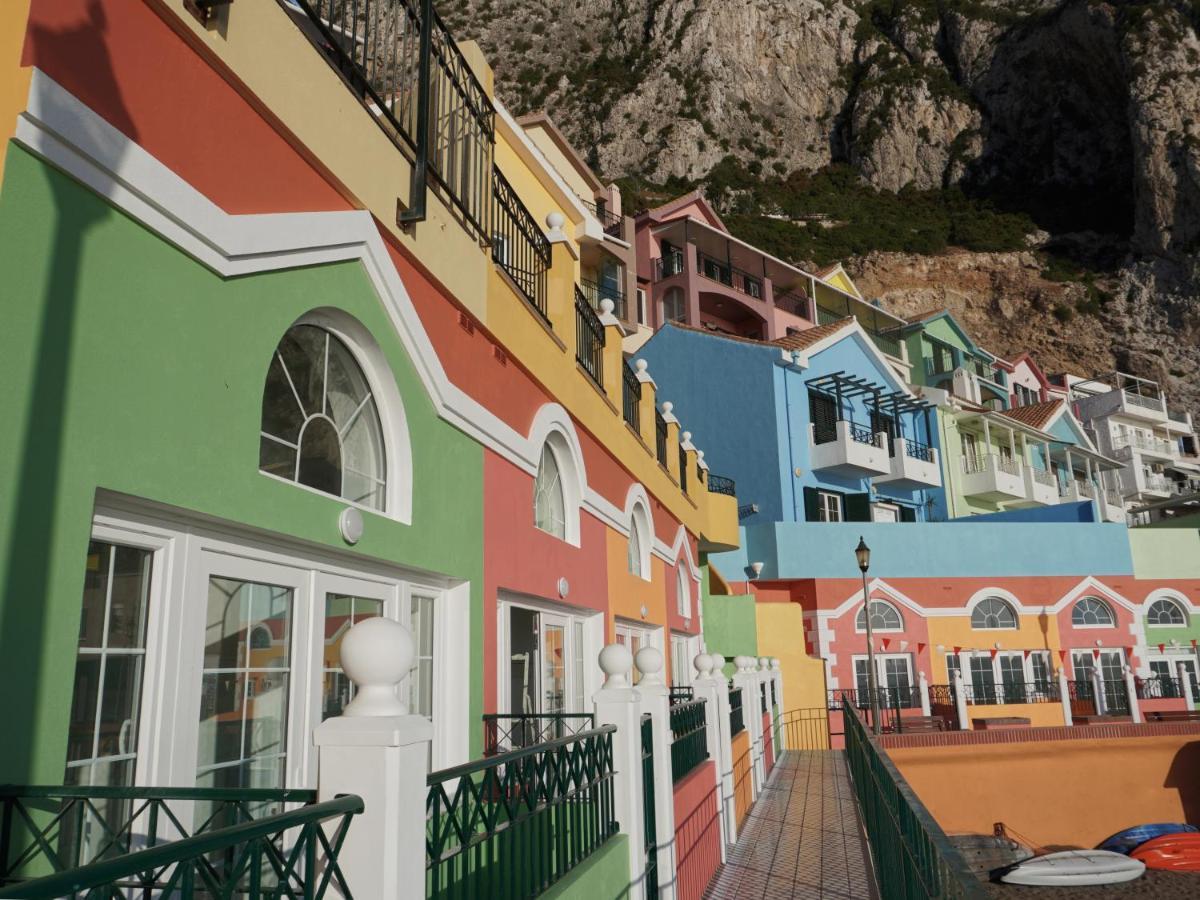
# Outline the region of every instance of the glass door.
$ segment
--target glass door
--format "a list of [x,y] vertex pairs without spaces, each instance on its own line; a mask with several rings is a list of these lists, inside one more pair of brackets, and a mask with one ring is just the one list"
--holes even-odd
[[991,658],[987,655],[972,655],[970,659],[970,668],[972,689],[975,702],[982,704],[992,704],[997,703],[995,675]]
[[512,747],[520,747],[561,736],[565,733],[561,716],[586,712],[582,660],[584,626],[582,621],[565,614],[510,605],[506,617],[508,623],[507,710],[500,713],[503,719],[498,725],[498,735],[510,734]]
[[886,688],[888,700],[893,704],[897,704],[904,709],[913,706],[913,697],[911,667],[911,659],[905,655],[904,656],[886,657],[881,660],[883,668],[883,682]]
[[1026,702],[1024,662],[1023,653],[999,653],[998,658],[1004,702],[1017,704]]

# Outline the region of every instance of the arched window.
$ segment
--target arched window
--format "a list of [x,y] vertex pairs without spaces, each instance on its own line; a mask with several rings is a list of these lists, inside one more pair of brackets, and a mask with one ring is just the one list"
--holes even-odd
[[258,626],[251,631],[249,641],[250,650],[257,650],[270,649],[272,645],[272,636],[270,630],[263,626]]
[[547,442],[543,447],[535,482],[534,503],[535,527],[561,539],[566,539],[566,517],[564,492],[558,462],[550,446]]
[[[898,610],[886,601],[872,600],[870,604],[872,630],[876,632],[898,632],[903,630],[903,620]],[[865,607],[860,609],[856,617],[856,632],[866,632]]]
[[684,618],[691,618],[692,613],[691,590],[688,577],[685,570],[685,566],[681,563],[677,573],[677,613]]
[[686,300],[683,290],[678,287],[671,287],[665,293],[663,299],[663,313],[665,321],[684,321],[686,317]]
[[1107,604],[1095,597],[1085,597],[1075,603],[1072,612],[1072,625],[1077,627],[1100,626],[1113,626],[1115,621],[1112,611]]
[[987,597],[977,604],[971,612],[971,628],[976,629],[1016,629],[1018,626],[1016,614],[1010,605],[997,597]]
[[628,571],[632,574],[644,577],[642,569],[642,557],[641,542],[639,534],[639,529],[635,516],[630,522],[627,556]]
[[1157,600],[1152,603],[1147,613],[1146,620],[1148,625],[1173,627],[1184,626],[1187,621],[1185,614],[1178,604],[1171,600],[1163,598]]
[[386,490],[385,449],[379,415],[367,379],[346,345],[329,331],[315,325],[302,324],[291,327],[278,345],[269,367],[262,403],[260,446],[260,471],[378,510],[384,510]]

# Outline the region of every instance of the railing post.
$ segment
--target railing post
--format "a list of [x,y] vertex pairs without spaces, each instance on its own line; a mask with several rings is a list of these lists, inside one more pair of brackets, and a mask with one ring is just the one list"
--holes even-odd
[[575,354],[578,341],[574,305],[576,284],[575,273],[578,256],[575,246],[563,229],[565,218],[560,212],[551,212],[546,216],[547,232],[546,237],[550,244],[551,254],[551,264],[547,274],[546,295],[546,313],[555,334],[563,343],[571,359]]
[[711,681],[716,693],[715,715],[719,725],[719,737],[713,757],[717,764],[722,814],[724,818],[726,841],[731,844],[736,841],[737,829],[733,764],[731,716],[731,704],[729,694],[729,684],[724,675],[725,658],[719,654],[711,654],[712,666]]
[[928,680],[924,672],[920,671],[918,674],[918,685],[922,714],[925,718],[931,716],[931,709]]
[[778,762],[779,749],[775,741],[776,721],[775,704],[772,703],[772,686],[774,679],[774,674],[771,670],[770,658],[764,656],[759,658],[759,671],[763,684],[761,694],[764,712],[769,718],[768,728],[772,746],[773,762]]
[[[779,712],[778,719],[782,718],[783,713],[787,708],[784,701],[783,682],[780,660],[776,657],[771,657],[770,664],[775,681],[776,699],[775,706]],[[777,723],[776,733],[779,739],[775,755],[779,756],[784,748],[784,735],[785,729]]]
[[1187,704],[1187,709],[1190,710],[1194,708],[1195,701],[1189,671],[1187,666],[1181,662],[1177,664],[1177,675],[1179,679],[1182,692]]
[[728,742],[728,700],[726,692],[725,703],[721,703],[721,685],[727,686],[721,677],[713,677],[717,658],[723,663],[723,658],[701,653],[694,658],[694,665],[698,674],[692,685],[695,699],[705,701],[706,738],[710,757],[714,764],[714,789],[718,802],[717,816],[721,835],[721,862],[726,862],[726,845],[733,842],[734,838],[728,828],[724,808],[726,760],[730,760],[729,770],[731,783],[731,754]]
[[[621,832],[628,837],[630,885],[627,896],[632,900],[646,900],[645,879],[645,839],[642,771],[641,706],[639,691],[631,686],[628,676],[632,668],[632,656],[627,648],[619,644],[610,644],[600,651],[599,664],[606,677],[605,685],[594,695],[595,721],[598,726],[611,724],[617,727],[612,739],[615,813]],[[656,757],[660,751],[656,745]]]
[[1132,722],[1136,724],[1143,721],[1141,713],[1139,700],[1137,696],[1136,685],[1132,670],[1128,665],[1124,667],[1124,680],[1126,688],[1130,713]]
[[1057,671],[1057,675],[1064,722],[1066,726],[1073,726],[1073,716],[1071,706],[1070,688],[1065,668],[1060,666]]
[[[762,790],[763,782],[762,762],[761,703],[759,696],[759,681],[753,670],[755,663],[754,657],[739,654],[734,661],[738,668],[733,677],[734,685],[742,689],[743,724],[749,734],[751,749],[751,759],[752,783],[751,800],[755,799]],[[758,716],[758,725],[754,720],[755,710]]]
[[1091,668],[1091,679],[1093,687],[1094,699],[1094,703],[1096,710],[1096,715],[1101,716],[1107,714],[1107,703],[1104,694],[1104,684],[1102,670],[1098,667]]
[[960,668],[954,671],[954,687],[956,710],[959,723],[960,730],[969,730],[970,725],[968,716],[967,701],[963,676]]
[[654,769],[655,811],[659,897],[663,900],[674,898],[677,884],[677,872],[675,862],[674,780],[672,766],[672,754],[673,734],[670,721],[670,692],[662,676],[664,662],[662,651],[648,646],[638,650],[635,661],[641,676],[638,689],[641,696],[640,713],[650,713],[654,745]]
[[340,659],[343,670],[358,690],[341,715],[317,725],[312,736],[319,755],[318,798],[320,803],[344,794],[355,794],[365,799],[365,809],[350,828],[337,859],[349,887],[359,897],[395,897],[404,893],[417,873],[425,872],[426,848],[426,807],[429,745],[432,739],[432,723],[422,716],[412,715],[396,695],[395,687],[408,673],[414,661],[413,636],[400,624],[387,618],[368,618],[351,627],[341,642]]

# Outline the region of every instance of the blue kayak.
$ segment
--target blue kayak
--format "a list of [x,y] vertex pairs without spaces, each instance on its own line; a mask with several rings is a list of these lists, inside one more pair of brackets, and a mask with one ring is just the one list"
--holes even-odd
[[1200,829],[1193,825],[1177,823],[1157,823],[1135,826],[1121,831],[1111,836],[1099,844],[1096,849],[1106,850],[1121,853],[1128,854],[1141,844],[1151,839],[1165,835],[1186,832],[1198,832]]

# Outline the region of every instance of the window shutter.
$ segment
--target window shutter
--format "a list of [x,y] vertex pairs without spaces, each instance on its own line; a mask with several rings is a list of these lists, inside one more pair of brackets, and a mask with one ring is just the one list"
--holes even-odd
[[846,494],[843,499],[845,521],[862,522],[871,522],[871,507],[869,494],[865,493]]
[[815,488],[809,487],[803,487],[805,521],[814,522],[820,521],[819,512],[819,501],[818,492]]
[[814,426],[814,441],[819,444],[836,440],[836,429],[837,413],[835,403],[833,399],[821,394],[810,391],[809,395],[810,405],[810,418]]

